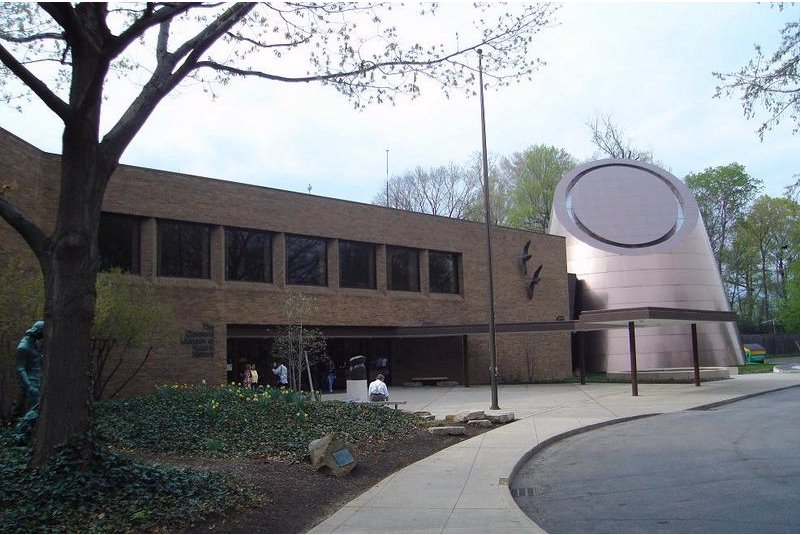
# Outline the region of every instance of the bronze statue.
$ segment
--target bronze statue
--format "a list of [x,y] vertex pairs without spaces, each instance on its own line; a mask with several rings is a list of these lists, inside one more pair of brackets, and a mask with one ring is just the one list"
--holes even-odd
[[26,414],[19,419],[15,428],[14,438],[18,444],[23,445],[29,442],[32,430],[38,417],[39,404],[41,397],[43,354],[42,348],[44,336],[44,321],[38,320],[26,331],[25,335],[18,344],[16,352],[16,371],[19,379],[20,385],[26,396]]

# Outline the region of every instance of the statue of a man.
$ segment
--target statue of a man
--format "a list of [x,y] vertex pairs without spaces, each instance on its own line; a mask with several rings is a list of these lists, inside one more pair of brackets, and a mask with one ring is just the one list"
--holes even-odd
[[39,404],[41,395],[43,356],[44,321],[40,320],[34,323],[26,332],[24,337],[19,342],[16,352],[16,370],[22,390],[26,395],[26,414],[18,420],[14,436],[17,443],[22,445],[28,443],[34,425],[38,417]]

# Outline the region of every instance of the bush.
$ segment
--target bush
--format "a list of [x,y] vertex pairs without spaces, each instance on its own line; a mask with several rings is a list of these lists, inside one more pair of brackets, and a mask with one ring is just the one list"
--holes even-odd
[[156,452],[234,456],[265,456],[298,460],[306,456],[309,442],[328,433],[338,433],[344,440],[356,443],[367,440],[378,441],[411,431],[420,424],[420,419],[413,415],[382,406],[332,401],[319,402],[307,393],[269,388],[255,391],[234,385],[213,387],[202,385],[175,385],[162,387],[153,395],[101,402],[95,407],[95,419],[98,436],[115,447],[125,449],[146,449]]
[[80,460],[73,450],[63,449],[50,465],[42,469],[30,469],[29,464],[30,453],[27,448],[14,446],[11,429],[0,430],[0,533],[31,532],[160,532],[181,530],[193,522],[249,501],[248,494],[227,476],[201,473],[170,467],[148,467],[97,447],[89,464]]

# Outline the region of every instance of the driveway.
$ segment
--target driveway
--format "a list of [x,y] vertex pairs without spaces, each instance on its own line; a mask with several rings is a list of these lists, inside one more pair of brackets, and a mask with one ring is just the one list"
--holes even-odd
[[660,415],[612,425],[573,436],[552,444],[530,458],[510,483],[510,489],[522,511],[550,533],[799,533],[799,388],[789,388],[705,410],[689,411]]

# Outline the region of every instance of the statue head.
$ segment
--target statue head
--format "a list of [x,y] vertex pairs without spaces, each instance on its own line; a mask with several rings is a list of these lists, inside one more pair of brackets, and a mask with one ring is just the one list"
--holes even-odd
[[26,335],[32,338],[37,339],[41,339],[44,335],[44,325],[45,325],[43,320],[38,320],[26,331]]

